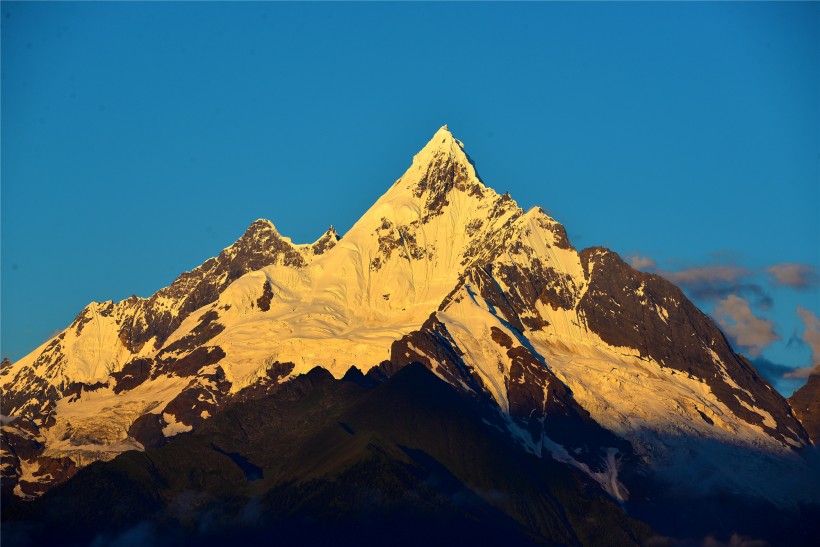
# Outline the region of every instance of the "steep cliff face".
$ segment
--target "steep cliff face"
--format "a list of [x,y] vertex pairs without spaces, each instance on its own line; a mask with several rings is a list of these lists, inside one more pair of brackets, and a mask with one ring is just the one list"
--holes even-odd
[[815,446],[820,445],[820,375],[815,372],[809,376],[807,383],[799,389],[790,397],[789,402],[793,410],[795,415],[801,422]]

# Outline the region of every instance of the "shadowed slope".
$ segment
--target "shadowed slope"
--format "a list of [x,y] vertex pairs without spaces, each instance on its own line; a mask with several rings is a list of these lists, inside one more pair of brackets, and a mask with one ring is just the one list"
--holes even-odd
[[85,544],[96,538],[116,538],[128,530],[142,530],[153,542],[196,543],[268,538],[304,544],[318,542],[415,544],[421,541],[500,541],[506,544],[553,543],[572,545],[637,544],[650,530],[626,516],[619,507],[581,474],[561,464],[524,453],[490,425],[495,414],[458,393],[419,364],[407,366],[384,383],[370,390],[350,381],[337,381],[321,368],[293,380],[265,399],[235,405],[207,422],[195,433],[180,436],[161,449],[126,453],[111,462],[93,464],[40,499],[4,513],[3,543],[25,544],[17,534],[29,531],[28,539],[39,542],[59,539],[62,544]]

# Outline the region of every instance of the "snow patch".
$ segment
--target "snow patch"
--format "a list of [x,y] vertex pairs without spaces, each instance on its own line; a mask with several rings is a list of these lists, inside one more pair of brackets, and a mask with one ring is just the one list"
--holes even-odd
[[192,431],[193,427],[176,421],[176,418],[172,415],[164,412],[162,416],[167,424],[162,430],[163,435],[166,437],[171,437],[181,433]]

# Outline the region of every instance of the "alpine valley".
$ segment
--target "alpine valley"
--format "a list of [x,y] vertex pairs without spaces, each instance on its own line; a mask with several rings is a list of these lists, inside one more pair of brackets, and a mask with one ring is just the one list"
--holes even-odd
[[2,537],[4,545],[219,544],[247,541],[289,544],[441,544],[453,542],[580,545],[687,544],[815,544],[820,520],[820,477],[816,447],[816,383],[795,395],[795,409],[732,347],[713,321],[664,278],[635,270],[606,248],[574,249],[563,226],[537,207],[524,212],[509,195],[500,195],[482,182],[462,145],[444,126],[414,158],[409,168],[341,238],[332,227],[313,244],[295,244],[266,220],[256,220],[235,243],[150,297],[89,304],[65,330],[15,363],[2,363]]

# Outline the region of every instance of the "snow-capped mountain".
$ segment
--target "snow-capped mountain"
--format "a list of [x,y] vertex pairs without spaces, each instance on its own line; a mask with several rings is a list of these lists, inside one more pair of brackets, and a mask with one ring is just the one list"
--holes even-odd
[[266,220],[255,221],[234,244],[149,298],[89,304],[68,328],[16,363],[5,363],[0,373],[4,414],[17,418],[3,423],[3,486],[19,496],[36,496],[92,461],[110,459],[123,451],[144,449],[198,426],[234,402],[261,397],[279,385],[320,365],[339,379],[355,366],[376,381],[417,360],[462,392],[497,408],[498,425],[529,452],[572,465],[592,477],[617,501],[631,498],[627,469],[683,485],[704,469],[716,470],[717,480],[729,490],[748,492],[782,504],[795,503],[793,483],[782,478],[785,469],[799,481],[802,449],[811,442],[788,404],[729,344],[716,325],[666,279],[632,269],[615,253],[602,248],[574,249],[563,227],[538,207],[524,212],[509,195],[500,195],[482,183],[463,145],[443,126],[414,158],[409,168],[341,239],[332,228],[312,245],[295,245]]

